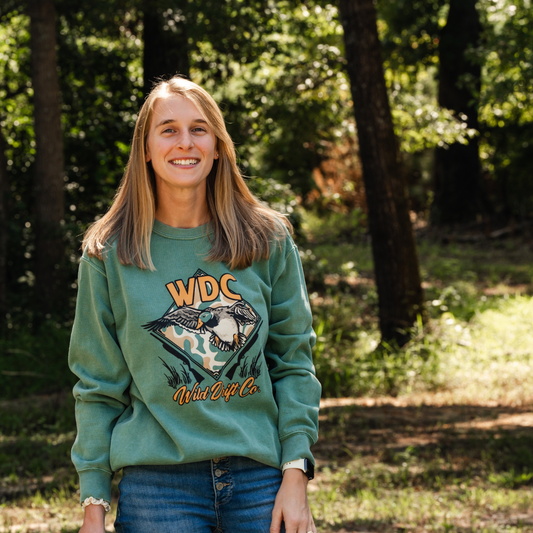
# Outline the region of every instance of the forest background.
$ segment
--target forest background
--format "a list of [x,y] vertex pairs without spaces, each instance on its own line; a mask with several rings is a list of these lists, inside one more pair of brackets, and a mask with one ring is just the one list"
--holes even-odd
[[[385,80],[398,148],[398,179],[407,192],[409,216],[416,236],[424,305],[400,342],[380,334],[380,297],[376,282],[365,180],[354,113],[353,85],[346,50],[347,22],[339,13],[344,2],[243,0],[31,1],[4,0],[0,6],[0,425],[0,531],[50,530],[73,531],[76,479],[67,457],[74,433],[70,388],[74,381],[65,364],[75,304],[81,235],[109,206],[126,165],[133,127],[140,106],[155,77],[181,72],[206,88],[221,106],[249,186],[260,198],[291,217],[305,270],[318,338],[315,354],[316,369],[324,388],[323,437],[316,450],[320,483],[313,488],[314,511],[322,530],[478,529],[527,531],[533,522],[530,488],[533,470],[530,404],[533,379],[531,333],[533,264],[531,216],[533,197],[533,19],[530,0],[401,0],[377,2],[377,24]],[[51,44],[56,54],[52,66],[39,54]],[[54,119],[49,102],[57,102],[56,127],[38,129]]]

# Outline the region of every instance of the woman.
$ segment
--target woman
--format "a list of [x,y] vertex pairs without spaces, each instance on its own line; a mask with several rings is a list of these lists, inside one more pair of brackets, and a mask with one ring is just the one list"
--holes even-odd
[[129,163],[111,209],[86,232],[79,276],[79,290],[69,358],[70,367],[80,380],[74,388],[78,433],[71,455],[80,476],[81,501],[86,513],[81,533],[102,533],[113,472],[124,468],[115,530],[126,533],[223,532],[316,532],[306,497],[307,480],[312,477],[313,461],[310,446],[316,441],[320,386],[315,377],[310,353],[314,337],[299,255],[289,235],[287,220],[258,202],[248,190],[237,167],[235,151],[218,106],[206,91],[190,81],[177,77],[157,85],[145,101],[136,123]]

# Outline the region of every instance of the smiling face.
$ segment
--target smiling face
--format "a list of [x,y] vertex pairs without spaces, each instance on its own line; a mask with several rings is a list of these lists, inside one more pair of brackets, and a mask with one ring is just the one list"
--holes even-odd
[[155,174],[158,198],[166,194],[182,193],[186,190],[193,190],[205,199],[206,179],[213,166],[214,160],[218,158],[216,147],[216,137],[198,109],[189,99],[176,95],[171,95],[157,99],[155,103],[147,140],[146,153],[146,162],[151,161]]

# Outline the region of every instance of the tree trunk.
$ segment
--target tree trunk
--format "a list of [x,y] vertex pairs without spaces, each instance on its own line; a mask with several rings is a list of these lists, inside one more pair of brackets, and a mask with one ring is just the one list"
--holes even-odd
[[424,320],[425,314],[416,247],[409,212],[406,190],[401,170],[384,76],[380,44],[377,29],[376,11],[372,0],[340,0],[339,4],[344,34],[348,74],[350,79],[368,209],[369,228],[371,233],[376,283],[379,297],[379,317],[382,340],[388,341],[395,340],[401,345],[409,338],[409,331],[420,314]]
[[[143,17],[144,33],[143,37],[144,45],[143,65],[144,73],[144,90],[145,96],[149,93],[154,83],[162,77],[167,78],[176,74],[180,74],[189,77],[190,69],[188,54],[186,23],[177,17],[184,17],[185,10],[173,10],[169,15],[165,5],[148,0],[144,0],[144,12]],[[173,2],[173,6],[179,4],[186,6],[188,2]]]
[[30,25],[31,43],[31,57],[36,149],[36,156],[34,165],[35,219],[35,296],[38,311],[44,316],[60,306],[62,292],[60,282],[60,267],[64,254],[64,242],[62,238],[60,224],[64,217],[64,169],[60,98],[56,56],[55,12],[53,0],[32,0],[27,4],[31,21]]
[[3,133],[0,128],[0,334],[4,330],[6,322],[7,304],[7,245],[8,237],[7,214],[7,204],[8,176],[7,171],[6,142]]
[[[440,70],[438,99],[441,106],[454,111],[457,116],[463,114],[467,116],[468,127],[478,129],[478,106],[481,81],[481,66],[468,60],[465,56],[465,52],[469,47],[478,45],[482,29],[476,7],[476,0],[451,0],[447,23],[441,33],[439,45]],[[481,168],[479,154],[478,138],[474,137],[467,146],[456,142],[447,148],[437,148],[435,156],[435,194],[431,212],[432,222],[436,224],[451,224],[475,221],[478,214],[484,211],[484,199],[481,181]],[[463,83],[467,77],[468,84]]]

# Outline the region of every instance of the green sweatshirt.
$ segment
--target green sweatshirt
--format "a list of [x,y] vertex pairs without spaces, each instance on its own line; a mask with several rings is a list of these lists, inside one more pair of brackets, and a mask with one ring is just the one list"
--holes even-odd
[[320,386],[315,375],[310,351],[315,339],[312,329],[312,318],[298,252],[290,237],[273,246],[270,258],[241,270],[230,271],[224,264],[205,261],[210,248],[209,225],[188,229],[173,228],[155,221],[151,242],[151,252],[156,272],[120,264],[113,245],[102,261],[84,254],[80,263],[78,298],[68,363],[80,380],[74,388],[78,433],[71,455],[80,477],[81,501],[90,496],[109,500],[112,474],[124,466],[186,463],[226,456],[245,456],[277,468],[285,462],[300,458],[313,459],[309,448],[317,439]]

